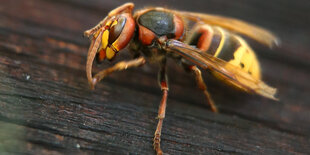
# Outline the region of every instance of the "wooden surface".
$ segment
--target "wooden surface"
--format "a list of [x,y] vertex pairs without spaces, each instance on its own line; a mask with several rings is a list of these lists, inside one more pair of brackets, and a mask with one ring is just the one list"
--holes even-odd
[[[161,94],[156,82],[158,66],[154,65],[147,65],[143,67],[113,74],[100,83],[94,91],[89,90],[85,73],[86,52],[90,41],[82,37],[83,31],[93,26],[112,9],[126,1],[80,0],[0,0],[0,154],[131,154],[153,154],[152,139],[157,122],[155,119]],[[196,87],[193,77],[185,73],[173,61],[169,62],[170,88],[166,118],[164,122],[162,134],[162,149],[169,154],[310,154],[310,46],[309,13],[310,5],[308,0],[291,1],[287,0],[273,0],[269,2],[258,0],[247,1],[237,0],[233,2],[221,0],[197,1],[176,1],[152,0],[147,2],[139,0],[134,1],[137,9],[146,6],[166,6],[176,9],[219,14],[239,18],[267,28],[276,33],[282,39],[282,46],[271,50],[258,44],[253,41],[249,41],[257,53],[262,65],[264,81],[279,90],[280,103],[260,97],[238,92],[222,84],[208,74],[204,75],[212,95],[220,110],[218,114],[212,113],[205,103],[204,96]],[[125,49],[117,59],[129,59]],[[102,66],[96,66],[97,71],[112,64],[105,62]]]

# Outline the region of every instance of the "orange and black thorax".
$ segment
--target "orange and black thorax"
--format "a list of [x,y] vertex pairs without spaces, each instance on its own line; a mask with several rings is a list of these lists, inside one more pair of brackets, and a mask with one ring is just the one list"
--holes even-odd
[[141,10],[134,15],[137,24],[136,39],[142,46],[142,52],[147,56],[152,57],[166,54],[165,51],[158,49],[158,39],[161,37],[165,37],[168,39],[173,39],[182,40],[185,32],[184,27],[184,23],[181,17],[174,13],[170,11],[160,8],[155,8],[151,9]]

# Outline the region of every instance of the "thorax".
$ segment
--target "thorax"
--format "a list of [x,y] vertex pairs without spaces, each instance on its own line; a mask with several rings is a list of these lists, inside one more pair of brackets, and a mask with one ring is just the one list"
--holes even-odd
[[168,39],[172,39],[183,40],[185,31],[185,28],[183,20],[180,16],[172,12],[162,8],[153,8],[151,9],[145,9],[137,12],[134,16],[136,21],[137,27],[134,42],[135,46],[139,46],[139,50],[148,58],[152,61],[159,61],[165,58],[167,55],[166,51],[162,50],[158,42],[158,38],[165,37]]

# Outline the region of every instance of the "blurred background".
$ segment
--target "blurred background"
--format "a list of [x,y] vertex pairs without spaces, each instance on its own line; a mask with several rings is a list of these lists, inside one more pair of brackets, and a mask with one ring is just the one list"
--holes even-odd
[[[157,82],[158,65],[150,64],[143,67],[113,74],[102,81],[94,91],[89,90],[85,73],[86,55],[90,40],[83,38],[83,32],[95,25],[113,9],[127,2],[119,0],[108,1],[104,0],[9,0],[0,0],[0,153],[57,154],[149,154],[153,153],[152,146],[152,137],[157,123],[155,119],[161,95]],[[267,29],[275,33],[281,41],[281,45],[272,49],[263,46],[246,37],[250,45],[256,52],[261,64],[263,78],[266,83],[278,89],[279,103],[264,98],[239,92],[223,84],[208,73],[203,73],[209,90],[220,110],[219,114],[213,114],[205,103],[204,96],[197,88],[192,75],[186,73],[172,61],[169,62],[169,71],[170,88],[166,118],[164,122],[162,148],[170,154],[213,154],[226,153],[257,154],[309,154],[310,138],[310,51],[310,1],[306,0],[291,1],[287,0],[272,0],[268,1],[254,0],[198,0],[194,1],[180,0],[135,0],[135,10],[150,6],[160,6],[180,10],[216,14],[240,19]],[[107,62],[101,65],[95,65],[95,72],[123,59],[129,59],[129,55],[124,49],[114,62]]]

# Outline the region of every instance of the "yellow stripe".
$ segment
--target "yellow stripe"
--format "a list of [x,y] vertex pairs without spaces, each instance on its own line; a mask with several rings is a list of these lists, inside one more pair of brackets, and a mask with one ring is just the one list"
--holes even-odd
[[223,47],[226,37],[226,35],[225,35],[223,30],[221,28],[217,27],[214,28],[216,28],[220,31],[221,35],[221,40],[219,45],[216,51],[214,56],[217,57],[221,51]]

